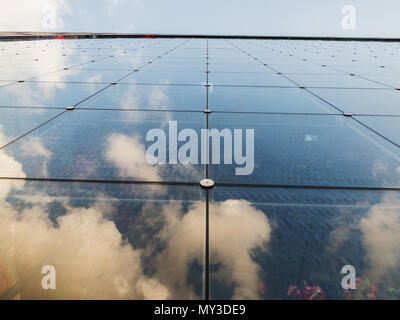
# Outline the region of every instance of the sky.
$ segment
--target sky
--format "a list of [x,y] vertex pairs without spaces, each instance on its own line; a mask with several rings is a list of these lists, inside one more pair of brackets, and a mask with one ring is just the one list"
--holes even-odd
[[304,36],[372,37],[400,37],[400,0],[246,0],[205,0],[201,1],[187,0],[11,0],[0,0],[0,31],[91,32],[187,34],[217,34]]

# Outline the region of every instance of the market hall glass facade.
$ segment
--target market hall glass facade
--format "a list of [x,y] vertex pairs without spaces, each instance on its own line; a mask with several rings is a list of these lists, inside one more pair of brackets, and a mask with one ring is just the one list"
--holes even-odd
[[[399,42],[170,38],[97,39],[17,41],[0,42],[0,299],[400,299],[400,46]],[[179,130],[190,128],[200,137],[203,129],[254,130],[254,167],[250,175],[237,175],[236,163],[181,163],[149,164],[145,155],[150,143],[145,136],[152,129],[168,130],[170,122],[175,122]],[[357,290],[342,288],[343,266],[354,266],[356,273]],[[56,273],[57,290],[42,288],[47,266],[54,266]],[[207,177],[215,182],[214,188],[203,188],[199,182]],[[178,141],[176,149],[186,142]]]

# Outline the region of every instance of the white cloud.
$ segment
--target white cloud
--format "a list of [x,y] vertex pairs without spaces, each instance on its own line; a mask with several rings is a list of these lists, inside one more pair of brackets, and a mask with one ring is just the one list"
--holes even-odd
[[[12,177],[25,178],[26,176],[23,170],[22,164],[16,161],[13,157],[6,154],[4,149],[0,151],[0,177]],[[4,199],[9,192],[14,188],[19,189],[23,188],[25,182],[14,180],[3,180],[0,185],[0,205]],[[9,140],[2,132],[2,128],[0,124],[0,146],[5,145]]]
[[122,134],[112,134],[108,137],[105,155],[106,159],[118,169],[121,176],[150,181],[160,181],[161,179],[157,167],[152,166],[147,163],[145,146],[140,141],[140,137],[136,135],[130,136]]
[[360,228],[363,233],[363,237],[367,250],[367,256],[371,263],[371,270],[368,271],[370,278],[379,279],[392,269],[396,267],[400,264],[400,204],[399,199],[392,196],[386,196],[381,203],[372,207],[364,218],[360,222]]
[[[244,200],[228,200],[223,202],[210,204],[210,222],[211,264],[223,264],[220,273],[213,275],[229,285],[234,284],[234,294],[233,299],[259,299],[259,266],[252,258],[252,253],[254,249],[266,250],[266,246],[270,240],[271,226],[267,217],[263,212],[252,207],[250,203]],[[168,287],[175,288],[174,293],[178,299],[192,290],[187,283],[189,264],[197,259],[198,264],[203,264],[204,245],[205,241],[204,234],[205,206],[204,202],[198,202],[185,213],[179,205],[163,206],[162,213],[164,220],[164,225],[158,236],[167,245],[158,262],[159,274],[158,278]],[[172,274],[162,270],[175,270]]]
[[30,165],[36,166],[42,177],[48,177],[48,172],[47,167],[50,160],[52,156],[52,153],[44,147],[43,143],[39,137],[29,137],[25,140],[24,140],[21,146],[22,154],[26,157],[30,157]]
[[[58,227],[53,226],[42,206],[34,204],[32,208],[24,210],[21,216],[17,219],[16,212],[9,207],[3,206],[0,211],[0,249],[5,242],[14,247],[14,265],[18,272],[21,294],[24,299],[167,299],[170,294],[167,288],[154,279],[146,277],[143,273],[140,259],[142,250],[135,250],[124,240],[113,222],[105,218],[111,209],[109,203],[99,200],[90,208],[74,208],[64,203],[67,214],[57,219]],[[46,291],[41,288],[41,269],[43,265],[50,265],[55,266],[57,273],[57,290],[51,291]]]

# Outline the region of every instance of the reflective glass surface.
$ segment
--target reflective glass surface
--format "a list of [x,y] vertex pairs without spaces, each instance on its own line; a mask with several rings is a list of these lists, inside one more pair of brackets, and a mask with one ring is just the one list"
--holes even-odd
[[206,108],[206,90],[204,86],[170,85],[163,84],[157,85],[141,85],[121,83],[113,86],[103,91],[92,98],[85,101],[79,105],[79,108],[107,108],[116,109],[171,110],[186,110],[201,111]]
[[136,72],[122,80],[122,83],[131,83],[154,84],[177,84],[200,85],[206,83],[206,76],[205,72],[195,71],[186,72],[184,71],[166,71],[162,70],[158,71],[150,71],[145,70]]
[[213,72],[211,71],[209,75],[209,82],[213,84],[220,85],[232,85],[255,86],[294,86],[294,84],[288,80],[278,75],[268,73],[258,72],[252,72],[254,73],[246,72]]
[[66,107],[74,105],[80,102],[105,87],[105,84],[91,83],[79,83],[57,82],[25,82],[21,83],[17,83],[0,88],[0,106],[33,107]]
[[34,108],[36,109],[28,108],[6,108],[2,107],[0,110],[0,147],[1,147],[31,130],[35,128],[56,115],[60,114],[61,110],[48,109]]
[[[175,122],[178,130],[190,128],[200,136],[200,130],[205,127],[205,119],[196,113],[178,112],[154,112],[123,111],[115,112],[111,110],[100,111],[82,110],[68,111],[58,118],[4,149],[4,153],[10,158],[22,164],[25,173],[28,177],[41,178],[90,179],[121,180],[199,182],[204,173],[204,165],[200,164],[186,165],[180,163],[170,164],[169,151],[173,149],[172,145],[169,141],[170,122]],[[153,129],[162,129],[167,133],[166,158],[167,164],[153,166],[147,162],[146,151],[153,143],[154,139],[147,141],[147,133]],[[0,177],[16,177],[6,168],[0,168]],[[179,150],[185,142],[179,142],[174,150]],[[32,145],[30,153],[25,151],[27,145]]]
[[[205,200],[204,191],[198,188],[177,186],[70,183],[8,181],[0,181],[0,248],[2,272],[0,294],[5,298],[40,299],[150,299],[203,299],[204,241],[203,229],[205,214]],[[42,290],[42,269],[44,263],[57,268],[57,290]],[[4,290],[4,284],[10,284],[10,290]],[[16,215],[19,220],[14,222]]]
[[396,143],[396,144],[400,145],[400,117],[391,117],[369,116],[360,116],[355,118],[385,137]]
[[384,88],[384,86],[380,84],[353,76],[347,75],[298,75],[291,74],[289,78],[302,86],[311,87],[330,87],[359,88]]
[[[293,185],[359,186],[378,187],[400,187],[400,152],[398,148],[370,131],[350,118],[342,116],[316,115],[282,115],[272,114],[268,115],[252,114],[215,114],[211,115],[209,121],[210,127],[221,130],[225,128],[233,130],[238,128],[243,129],[241,138],[244,142],[250,135],[244,130],[254,130],[254,165],[249,161],[240,165],[240,158],[233,159],[231,164],[220,165],[211,163],[210,167],[211,177],[217,181],[228,183],[235,183]],[[251,145],[243,142],[242,155],[251,160]],[[237,169],[242,167],[253,168],[250,175],[238,175]],[[218,141],[216,136],[211,142],[210,150],[214,141]],[[220,156],[223,160],[224,155],[221,150]],[[232,143],[237,146],[237,141]]]
[[328,104],[302,89],[296,88],[250,87],[219,86],[212,86],[209,92],[209,103],[210,109],[217,111],[256,112],[311,113],[333,113],[337,111]]
[[[171,38],[35,39],[28,41],[0,41],[0,299],[358,299],[400,299],[400,148],[399,42]],[[57,270],[57,290],[45,291],[40,287],[44,262]],[[344,266],[355,267],[357,290],[344,290],[341,284]]]
[[[398,193],[332,190],[305,190],[249,188],[216,188],[211,192],[210,213],[210,250],[211,298],[216,299],[230,299],[319,300],[324,299],[347,300],[398,299],[397,290],[400,284],[400,245],[398,241],[400,225],[400,199]],[[341,285],[344,275],[340,272],[345,265],[354,266],[357,271],[357,290],[344,290]]]
[[400,115],[400,91],[394,90],[374,90],[372,91],[364,89],[324,89],[310,88],[309,90],[341,110],[348,113],[375,115]]

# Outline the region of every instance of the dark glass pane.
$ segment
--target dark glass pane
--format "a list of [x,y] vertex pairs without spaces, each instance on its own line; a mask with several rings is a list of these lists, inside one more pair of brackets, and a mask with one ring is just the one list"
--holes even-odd
[[26,82],[22,83],[18,83],[0,88],[0,105],[5,106],[43,107],[68,107],[78,103],[106,86],[105,84],[97,84],[93,83],[89,84],[83,83],[69,83],[47,82]]
[[[171,122],[176,121],[178,133],[183,129],[190,128],[200,137],[200,130],[205,127],[205,117],[202,112],[197,113],[189,112],[157,112],[139,111],[85,110],[81,109],[68,112],[22,139],[4,149],[5,153],[23,166],[23,172],[18,175],[39,178],[95,179],[118,180],[161,181],[174,181],[199,182],[204,174],[204,165],[194,162],[190,165],[182,164],[179,160],[176,165],[170,160],[169,153],[170,142],[169,135]],[[146,157],[146,152],[157,140],[146,141],[147,133],[153,129],[163,130],[166,137],[166,143],[165,147],[166,157],[164,164],[151,165]],[[0,176],[6,177],[15,176],[5,168],[0,168]],[[36,141],[29,152],[24,152],[24,145]],[[180,149],[187,142],[183,141],[177,144],[177,148],[170,147],[178,153]]]
[[386,88],[383,85],[357,77],[348,75],[319,75],[293,74],[288,77],[297,83],[302,86],[311,87],[323,87],[346,88]]
[[131,83],[154,84],[177,84],[200,85],[206,83],[206,72],[195,72],[173,71],[148,71],[147,72],[145,68],[144,71],[135,72],[121,81],[123,83]]
[[[391,193],[341,190],[264,189],[260,188],[216,188],[211,193],[210,214],[211,298],[216,299],[284,299],[297,300],[322,299],[343,300],[398,299],[397,289],[400,285],[400,244],[398,237],[400,226],[400,198],[398,192]],[[341,273],[342,267],[350,265],[355,268],[357,280],[357,290],[344,290],[341,285],[343,277],[349,272]]]
[[331,106],[302,89],[294,88],[274,88],[252,87],[240,87],[218,86],[212,86],[209,91],[209,105],[212,110],[221,111],[256,112],[281,112],[286,113],[290,112],[299,113],[331,113],[337,111]]
[[378,90],[358,89],[319,89],[311,88],[310,91],[321,97],[335,106],[348,113],[366,114],[375,115],[400,115],[400,110],[399,106],[400,102],[400,91],[388,89]]
[[293,83],[283,77],[274,74],[258,72],[211,72],[209,75],[209,83],[217,85],[226,85],[259,86],[287,86],[291,87],[295,86]]
[[355,118],[363,123],[392,141],[400,145],[400,117],[390,117],[368,116],[360,116]]
[[103,91],[79,105],[79,108],[100,108],[123,109],[177,110],[187,110],[202,111],[206,105],[206,91],[204,86],[192,86],[170,85],[146,85],[124,84],[118,84]]
[[[224,145],[214,153],[220,156],[221,165],[211,164],[211,177],[219,182],[231,183],[294,185],[310,185],[380,187],[400,187],[400,181],[400,150],[396,147],[350,118],[342,116],[294,115],[228,114],[215,114],[210,115],[209,125],[213,129],[230,129],[233,137],[233,129],[242,129],[242,154],[247,157],[246,162],[242,162],[238,154],[236,160],[232,158],[232,164],[221,164],[230,161],[224,159]],[[254,166],[252,165],[251,142],[251,134],[246,134],[245,129],[254,129]],[[230,146],[240,145],[240,138]],[[245,142],[248,136],[249,143]]]
[[20,136],[33,129],[37,126],[47,121],[55,116],[61,112],[60,110],[33,108],[26,109],[28,108],[0,108],[0,147],[1,147],[12,141],[14,139]]
[[63,82],[112,82],[118,80],[129,73],[129,71],[100,70],[74,69],[70,69],[35,78],[35,81],[59,81],[61,78]]

